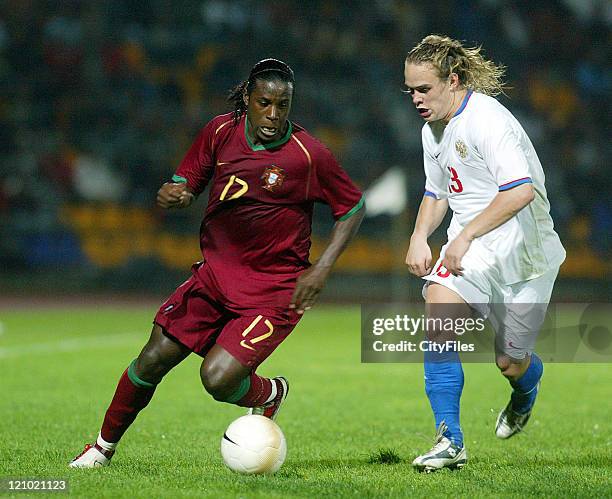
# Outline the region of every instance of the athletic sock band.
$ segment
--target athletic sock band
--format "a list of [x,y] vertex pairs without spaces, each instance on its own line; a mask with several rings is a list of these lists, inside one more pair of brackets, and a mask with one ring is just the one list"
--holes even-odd
[[530,363],[524,374],[519,379],[509,381],[514,390],[521,394],[528,394],[536,387],[542,376],[543,372],[543,364],[540,358],[534,352],[531,355]]
[[517,413],[524,414],[531,410],[535,402],[537,395],[537,387],[543,373],[543,364],[540,358],[533,352],[531,356],[530,364],[523,376],[517,380],[511,380],[510,384],[514,390],[511,395],[512,409]]
[[147,382],[138,377],[135,372],[135,367],[136,358],[130,364],[128,368],[128,376],[130,380],[135,386],[143,388],[154,388],[157,384]]
[[117,443],[108,442],[102,438],[101,431],[96,439],[96,443],[102,448],[107,451],[112,452],[116,449]]
[[237,390],[231,395],[227,398],[226,402],[231,403],[235,403],[242,399],[248,391],[250,387],[250,376],[246,376],[241,382]]

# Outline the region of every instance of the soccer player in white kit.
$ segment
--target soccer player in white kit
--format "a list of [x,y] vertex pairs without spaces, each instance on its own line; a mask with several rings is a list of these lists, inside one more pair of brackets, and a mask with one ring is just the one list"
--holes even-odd
[[[543,370],[542,363],[533,350],[559,268],[566,256],[550,216],[543,170],[533,145],[515,117],[493,97],[503,91],[503,68],[484,58],[479,48],[466,48],[458,40],[430,34],[408,53],[405,63],[405,85],[415,107],[425,121],[422,131],[426,185],[406,259],[410,272],[426,280],[423,291],[429,315],[450,314],[467,317],[475,310],[490,319],[496,331],[496,363],[502,374],[508,379],[513,390],[508,405],[499,414],[496,425],[496,436],[505,440],[521,431],[531,414]],[[463,384],[463,372],[458,352],[443,356],[425,355],[425,386],[438,430],[433,448],[413,461],[413,466],[422,471],[462,467],[468,462],[459,419],[459,405]],[[427,239],[442,221],[449,207],[454,213],[448,231],[448,241],[442,248],[439,260],[433,265]],[[495,304],[503,304],[503,313],[496,314]]]

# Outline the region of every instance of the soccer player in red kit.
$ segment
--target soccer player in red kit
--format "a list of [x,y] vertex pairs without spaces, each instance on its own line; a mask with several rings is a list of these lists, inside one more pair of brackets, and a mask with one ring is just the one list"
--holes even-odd
[[[304,311],[311,308],[324,284],[334,263],[357,230],[365,212],[362,195],[328,150],[301,127],[288,120],[295,84],[293,70],[283,62],[266,58],[253,66],[248,79],[232,90],[228,100],[235,105],[234,112],[216,117],[203,128],[170,182],[164,184],[157,194],[157,204],[163,208],[185,208],[210,184],[209,199],[200,232],[203,261],[192,266],[192,274],[162,305],[157,313],[150,338],[139,355],[123,373],[104,419],[98,438],[70,463],[70,467],[87,468],[108,465],[120,438],[151,399],[157,385],[166,373],[193,352],[203,357],[200,373],[203,386],[217,400],[250,408],[249,412],[274,418],[288,393],[288,383],[282,376],[270,379],[256,375],[256,369],[293,330]],[[308,262],[313,206],[316,201],[328,204],[336,221],[329,243],[318,261],[311,266]]]

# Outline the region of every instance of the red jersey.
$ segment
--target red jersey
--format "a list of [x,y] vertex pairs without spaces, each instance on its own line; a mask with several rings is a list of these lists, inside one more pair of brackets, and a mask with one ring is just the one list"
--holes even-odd
[[[209,199],[200,232],[201,249],[205,260],[210,266],[221,288],[231,301],[262,301],[256,296],[266,287],[294,283],[300,271],[308,267],[313,206],[315,201],[328,204],[336,220],[350,215],[362,205],[362,194],[355,186],[328,149],[299,126],[288,121],[288,128],[284,137],[273,143],[253,146],[245,131],[246,121],[244,114],[235,124],[232,113],[214,117],[202,130],[178,168],[173,181],[186,181],[190,190],[199,195],[211,181]],[[265,282],[266,286],[258,285],[254,282]]]

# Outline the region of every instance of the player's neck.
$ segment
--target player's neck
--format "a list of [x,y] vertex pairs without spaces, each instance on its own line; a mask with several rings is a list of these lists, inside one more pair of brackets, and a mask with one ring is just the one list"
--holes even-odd
[[451,119],[457,115],[457,113],[462,106],[466,98],[468,93],[468,89],[461,89],[453,93],[449,111],[442,120],[445,125],[449,123]]

